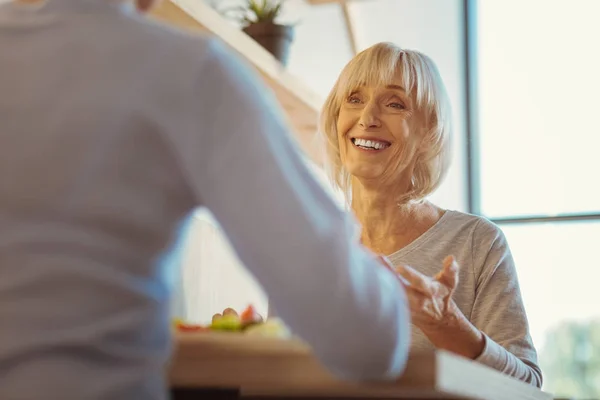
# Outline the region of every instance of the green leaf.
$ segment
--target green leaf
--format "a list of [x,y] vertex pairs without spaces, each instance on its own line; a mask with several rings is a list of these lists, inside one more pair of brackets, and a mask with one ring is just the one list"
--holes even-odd
[[230,14],[233,10],[240,13],[235,17],[242,23],[246,23],[269,22],[273,23],[274,21],[281,13],[284,0],[245,0],[245,6],[232,7],[221,12],[224,15]]

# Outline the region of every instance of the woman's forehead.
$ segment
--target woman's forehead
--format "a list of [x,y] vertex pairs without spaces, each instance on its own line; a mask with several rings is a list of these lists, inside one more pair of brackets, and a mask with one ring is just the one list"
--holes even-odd
[[361,76],[357,74],[353,76],[349,75],[342,84],[340,88],[344,93],[349,92],[363,90],[386,89],[404,92],[408,93],[411,89],[403,74],[398,70],[391,74],[370,74]]
[[406,93],[407,90],[403,81],[399,79],[395,79],[387,82],[382,81],[374,82],[369,82],[360,84],[353,89],[355,90],[388,90],[402,92]]

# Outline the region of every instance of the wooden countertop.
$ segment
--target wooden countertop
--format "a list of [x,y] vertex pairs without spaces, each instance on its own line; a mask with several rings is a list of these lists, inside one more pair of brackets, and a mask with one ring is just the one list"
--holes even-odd
[[170,369],[171,387],[222,388],[239,388],[242,396],[297,396],[384,398],[426,398],[508,400],[551,400],[552,396],[524,383],[479,364],[443,351],[411,354],[404,374],[398,382],[390,383],[362,384],[343,382],[335,378],[324,369],[312,355],[309,348],[300,341],[258,338],[232,333],[183,333],[176,336],[176,349]]

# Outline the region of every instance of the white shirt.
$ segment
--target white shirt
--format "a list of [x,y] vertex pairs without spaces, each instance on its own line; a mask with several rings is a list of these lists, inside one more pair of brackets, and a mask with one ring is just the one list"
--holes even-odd
[[209,208],[224,229],[241,260],[263,286],[275,308],[292,329],[314,347],[315,353],[326,365],[341,376],[358,379],[393,379],[403,370],[410,337],[405,296],[395,278],[358,245],[353,219],[341,211],[313,178],[289,138],[289,130],[270,91],[217,40],[191,36],[147,21],[126,7],[103,0],[52,0],[40,7],[8,3],[0,8],[0,399],[163,399],[166,395],[163,373],[169,355],[168,286],[159,261],[172,242],[180,222],[199,204]]

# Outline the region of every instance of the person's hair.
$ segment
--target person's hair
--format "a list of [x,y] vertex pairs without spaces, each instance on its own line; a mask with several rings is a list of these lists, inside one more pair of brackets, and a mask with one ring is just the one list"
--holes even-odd
[[341,161],[337,128],[337,122],[342,104],[352,92],[361,86],[390,84],[394,77],[400,74],[406,91],[413,100],[415,111],[423,116],[425,126],[416,134],[422,136],[408,142],[401,155],[403,169],[414,161],[414,168],[409,191],[398,195],[398,202],[420,201],[433,192],[442,182],[449,166],[451,155],[450,143],[451,131],[451,108],[446,90],[438,70],[431,58],[417,51],[403,49],[391,43],[378,43],[355,56],[343,69],[326,100],[321,113],[319,129],[325,144],[326,160],[325,164],[329,177],[333,184],[343,191],[349,202],[351,191],[351,176],[344,168]]

